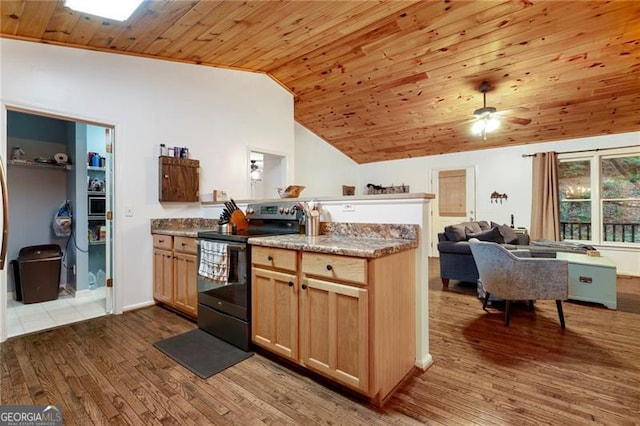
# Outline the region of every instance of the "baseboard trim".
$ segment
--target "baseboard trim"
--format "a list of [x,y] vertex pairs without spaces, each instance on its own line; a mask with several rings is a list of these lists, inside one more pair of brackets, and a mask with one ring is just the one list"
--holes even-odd
[[123,307],[122,311],[124,312],[139,309],[144,308],[155,305],[156,304],[154,300],[144,302]]
[[427,370],[433,363],[433,359],[431,355],[432,354],[428,354],[421,360],[416,359],[415,366],[419,368],[423,371]]

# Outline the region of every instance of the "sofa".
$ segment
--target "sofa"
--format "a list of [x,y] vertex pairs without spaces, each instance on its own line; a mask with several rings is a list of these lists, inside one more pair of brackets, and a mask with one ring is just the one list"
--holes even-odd
[[531,257],[538,257],[555,258],[558,251],[584,253],[594,247],[581,244],[544,240],[537,240],[530,242],[529,236],[522,227],[517,232],[507,225],[501,225],[495,222],[479,221],[471,221],[445,227],[444,232],[438,233],[438,247],[441,279],[444,287],[448,287],[450,279],[466,282],[476,283],[479,277],[478,270],[468,242],[469,238],[476,238],[481,241],[495,242],[502,245],[509,250],[528,250]]

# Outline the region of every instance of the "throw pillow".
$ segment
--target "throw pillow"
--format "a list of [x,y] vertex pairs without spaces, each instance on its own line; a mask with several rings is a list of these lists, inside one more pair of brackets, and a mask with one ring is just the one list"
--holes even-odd
[[481,241],[500,243],[504,242],[502,235],[497,227],[496,227],[476,233],[467,233],[467,237],[468,239],[472,238],[476,238]]
[[491,225],[486,221],[478,221],[478,225],[479,225],[482,231],[491,229]]
[[504,243],[509,244],[518,244],[518,238],[512,228],[505,224],[504,225],[500,225],[492,221],[490,226],[498,228],[504,240]]
[[445,234],[448,240],[456,242],[461,241],[466,241],[466,237],[465,226],[461,224],[456,225],[452,225],[445,227]]
[[474,233],[481,232],[482,230],[478,222],[463,222],[462,225],[464,225],[467,233],[471,232]]

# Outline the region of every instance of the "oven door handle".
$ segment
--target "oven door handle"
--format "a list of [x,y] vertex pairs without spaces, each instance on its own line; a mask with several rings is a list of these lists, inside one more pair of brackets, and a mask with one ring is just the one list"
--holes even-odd
[[[226,244],[228,249],[233,249],[239,251],[244,251],[246,250],[246,246],[244,245],[236,244],[232,244],[224,243]],[[201,244],[200,241],[202,240],[197,240],[197,244],[199,245]]]

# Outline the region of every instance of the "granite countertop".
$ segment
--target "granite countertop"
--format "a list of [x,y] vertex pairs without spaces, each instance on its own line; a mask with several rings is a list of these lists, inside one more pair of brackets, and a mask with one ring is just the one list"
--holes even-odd
[[256,237],[250,238],[248,242],[254,245],[322,253],[360,257],[375,258],[384,256],[419,247],[416,239],[401,239],[367,238],[352,236],[329,235],[309,236],[297,234],[291,234],[285,235],[265,237]]
[[173,218],[171,219],[151,219],[150,224],[150,230],[152,234],[158,234],[174,236],[190,237],[194,238],[197,237],[198,232],[205,231],[210,231],[215,229],[217,225],[217,219],[189,218]]

